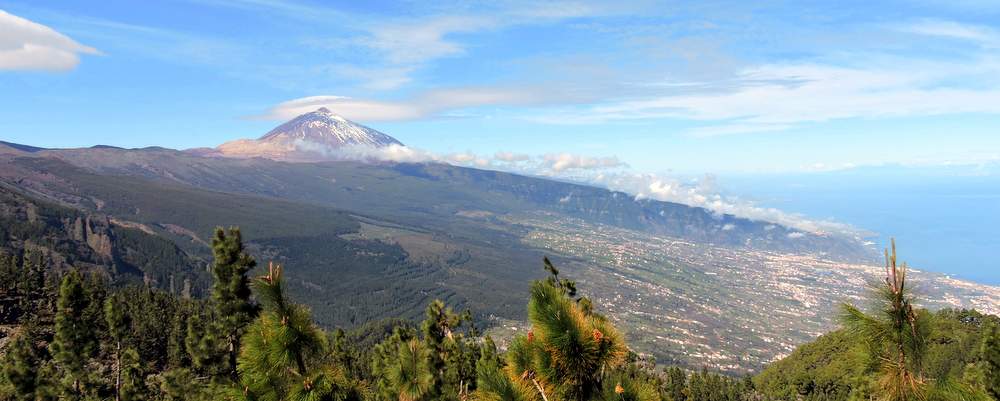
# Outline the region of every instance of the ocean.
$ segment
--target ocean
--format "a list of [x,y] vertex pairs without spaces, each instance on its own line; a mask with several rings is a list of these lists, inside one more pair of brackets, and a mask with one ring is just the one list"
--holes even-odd
[[1000,255],[995,254],[1000,248],[1000,176],[989,171],[965,168],[940,168],[880,167],[821,173],[771,175],[742,175],[720,176],[719,183],[726,193],[750,199],[760,205],[802,214],[812,219],[830,219],[873,232],[872,240],[881,248],[887,246],[891,237],[895,238],[900,259],[916,268],[945,273],[957,277],[987,284],[1000,285]]

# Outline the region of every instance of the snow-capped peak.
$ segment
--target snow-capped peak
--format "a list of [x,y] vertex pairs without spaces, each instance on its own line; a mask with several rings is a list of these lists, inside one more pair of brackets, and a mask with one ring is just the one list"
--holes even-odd
[[373,129],[353,122],[332,112],[328,108],[323,107],[312,112],[301,115],[277,127],[263,136],[258,140],[272,142],[283,142],[291,140],[305,141],[336,148],[348,145],[364,145],[380,147],[401,143],[392,137]]
[[264,157],[283,160],[323,160],[331,157],[335,150],[347,146],[364,146],[378,148],[394,145],[403,146],[398,140],[381,132],[349,120],[324,107],[301,115],[275,128],[257,140],[247,139],[228,142],[221,145],[217,148],[220,155],[238,157]]
[[315,114],[327,118],[345,122],[348,122],[348,120],[325,107],[321,107],[313,112],[306,114]]

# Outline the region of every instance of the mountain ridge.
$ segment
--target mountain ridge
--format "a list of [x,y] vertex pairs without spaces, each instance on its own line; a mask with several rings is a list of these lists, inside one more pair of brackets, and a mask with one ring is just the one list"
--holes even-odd
[[[600,300],[636,331],[629,335],[639,349],[655,353],[657,360],[675,361],[693,369],[711,360],[737,372],[752,371],[833,326],[829,317],[839,301],[859,296],[865,282],[880,271],[873,263],[836,262],[838,254],[845,260],[868,260],[869,251],[848,240],[806,234],[790,240],[788,228],[715,213],[702,208],[636,198],[606,189],[499,172],[431,163],[367,163],[355,161],[291,162],[259,158],[203,157],[180,151],[151,148],[129,150],[105,147],[0,153],[0,181],[18,190],[75,208],[142,225],[196,257],[208,258],[210,250],[201,239],[210,238],[214,226],[241,226],[249,249],[261,260],[280,262],[299,278],[290,284],[290,293],[308,302],[323,326],[351,326],[387,317],[418,317],[422,305],[434,298],[479,312],[479,323],[499,329],[519,326],[527,282],[541,275],[536,263],[547,255],[582,285],[608,297]],[[1000,310],[1000,289],[921,272],[914,277],[925,286],[933,307],[973,307],[986,311]],[[745,332],[751,322],[768,322],[756,332]]]
[[295,161],[317,161],[333,159],[338,151],[347,147],[358,146],[376,148],[392,146],[404,146],[401,142],[386,134],[366,126],[354,122],[332,112],[326,108],[321,107],[315,111],[300,115],[276,127],[257,139],[239,139],[221,144],[211,152],[201,151],[204,155],[230,157],[262,157],[276,160]]

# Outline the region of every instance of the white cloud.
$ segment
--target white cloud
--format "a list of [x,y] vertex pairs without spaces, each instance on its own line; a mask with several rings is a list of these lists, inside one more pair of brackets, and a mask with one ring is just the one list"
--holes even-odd
[[957,39],[978,42],[987,45],[995,45],[1000,43],[1000,34],[995,29],[984,26],[966,24],[943,20],[926,19],[912,23],[895,26],[898,30],[903,32],[921,35]]
[[468,152],[447,154],[443,155],[403,145],[393,144],[383,147],[375,147],[364,145],[354,145],[331,149],[327,146],[307,141],[300,141],[294,143],[298,150],[321,154],[328,158],[336,160],[349,160],[371,162],[416,163],[426,163],[430,162],[479,167],[488,167],[492,164],[490,159]]
[[443,159],[432,153],[411,147],[395,144],[383,147],[374,147],[363,145],[355,145],[332,149],[306,141],[300,141],[295,143],[298,149],[323,154],[333,159],[342,160],[350,160],[370,162],[386,162],[409,163],[439,162]]
[[531,155],[503,151],[495,152],[494,159],[502,162],[513,163],[522,162],[531,159]]
[[371,29],[368,36],[357,39],[356,43],[383,54],[387,61],[394,64],[417,64],[443,57],[461,54],[464,50],[461,45],[446,38],[448,34],[473,32],[494,27],[498,23],[492,19],[474,16],[446,16],[412,22],[394,22],[376,26]]
[[[852,118],[873,118],[966,113],[1000,113],[1000,59],[985,56],[968,63],[928,62],[922,63],[911,60],[870,60],[867,67],[838,66],[823,64],[770,64],[747,69],[740,73],[736,84],[731,89],[713,92],[672,95],[609,103],[593,106],[574,115],[545,116],[539,119],[547,122],[592,123],[614,120],[673,118],[700,121],[710,124],[688,132],[695,136],[707,136],[785,130],[805,124]],[[977,87],[963,87],[943,84],[959,77],[976,77]]]
[[322,95],[306,97],[283,102],[275,106],[264,115],[259,117],[266,119],[281,120],[287,120],[299,115],[313,111],[321,107],[325,107],[342,116],[349,119],[363,122],[380,121],[407,120],[421,118],[427,116],[427,111],[423,110],[419,105],[399,102],[372,101],[339,96]]
[[464,87],[432,90],[404,100],[392,101],[367,100],[333,95],[313,96],[295,99],[278,104],[260,117],[265,119],[286,120],[314,110],[320,107],[325,107],[347,118],[363,122],[412,120],[440,116],[452,111],[487,105],[522,105],[535,104],[549,101],[554,94],[535,89]]
[[[411,17],[373,20],[366,16],[339,17],[334,19],[353,21],[346,24],[353,30],[361,32],[356,37],[327,39],[318,41],[332,47],[354,47],[363,49],[375,55],[378,60],[377,66],[365,66],[379,70],[392,70],[398,73],[390,82],[374,77],[364,84],[366,88],[378,90],[394,89],[411,80],[412,73],[438,59],[463,56],[466,52],[468,40],[462,36],[503,29],[515,26],[533,24],[543,24],[575,18],[620,14],[637,7],[581,1],[530,2],[503,1],[483,4],[476,7],[428,7],[438,12],[422,13],[418,11]],[[297,4],[280,1],[242,0],[215,0],[243,5],[263,3],[277,10],[284,11]]]
[[[805,232],[821,235],[837,235],[859,238],[863,233],[848,225],[831,221],[812,220],[798,214],[787,213],[773,208],[764,208],[738,198],[722,196],[716,186],[714,177],[709,175],[695,181],[683,181],[674,177],[656,174],[647,174],[621,170],[625,165],[615,157],[593,157],[566,153],[535,156],[509,154],[501,152],[491,158],[468,152],[455,153],[443,155],[402,145],[392,145],[380,148],[361,145],[349,146],[330,150],[323,146],[301,141],[295,144],[300,149],[324,154],[333,159],[372,162],[416,163],[440,163],[481,168],[489,168],[521,174],[558,178],[601,187],[630,194],[637,199],[650,199],[678,203],[710,210],[720,217],[726,214],[748,219],[773,223]],[[719,228],[724,231],[735,229],[734,224],[724,224]],[[572,193],[559,199],[562,204],[571,201]],[[788,234],[790,239],[805,236],[800,232]],[[773,230],[777,226],[769,225],[764,230]]]
[[605,169],[621,167],[625,165],[616,157],[592,157],[566,153],[561,153],[557,154],[548,154],[543,156],[543,165],[553,171],[558,173],[570,170],[582,170]]
[[438,160],[452,164],[480,167],[489,167],[493,163],[488,159],[469,152],[463,152],[461,153],[446,154]]
[[100,55],[99,51],[91,47],[85,46],[62,34],[48,27],[0,10],[0,70],[35,70],[64,71],[74,69],[79,64],[79,54],[87,54]]
[[[694,182],[681,180],[675,177],[657,174],[649,174],[626,171],[624,172],[607,172],[583,179],[581,181],[634,195],[638,199],[651,199],[701,207],[719,214],[727,214],[748,219],[773,223],[803,231],[820,235],[838,235],[858,238],[862,234],[856,229],[846,224],[830,221],[821,221],[809,219],[802,215],[784,212],[774,208],[760,207],[753,203],[734,197],[724,197],[716,187],[714,177],[706,176]],[[772,230],[774,226],[766,229]]]

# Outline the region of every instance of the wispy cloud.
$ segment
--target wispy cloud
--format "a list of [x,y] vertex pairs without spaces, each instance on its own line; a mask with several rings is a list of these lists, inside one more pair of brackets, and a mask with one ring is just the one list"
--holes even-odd
[[561,95],[557,93],[546,92],[539,88],[462,87],[427,91],[407,99],[386,101],[362,99],[331,95],[313,96],[282,102],[257,118],[280,120],[288,119],[314,110],[320,107],[325,107],[347,118],[363,122],[412,120],[442,116],[449,112],[480,106],[493,105],[519,106],[544,103],[558,99]]
[[977,42],[985,45],[994,46],[1000,45],[1000,32],[993,28],[985,26],[961,23],[952,21],[932,19],[925,19],[905,24],[900,24],[893,26],[898,30],[903,32],[927,36],[949,38]]
[[[323,105],[360,121],[394,121],[434,118],[481,106],[517,108],[514,118],[545,124],[599,124],[611,122],[668,119],[693,123],[687,134],[696,138],[783,131],[843,119],[872,119],[971,113],[1000,114],[1000,58],[986,48],[1000,37],[992,28],[940,20],[924,19],[890,26],[878,25],[877,29],[908,35],[909,44],[923,36],[970,41],[981,48],[963,50],[962,54],[933,57],[908,51],[896,52],[863,47],[827,54],[818,51],[810,57],[793,60],[773,59],[745,65],[733,70],[689,80],[667,67],[657,73],[626,66],[595,65],[600,75],[576,76],[571,73],[578,63],[559,63],[547,68],[564,72],[550,80],[534,81],[523,77],[486,86],[432,89],[383,101],[379,95],[350,98],[338,96],[314,96],[281,103],[264,115],[269,118],[286,118]],[[343,68],[341,74],[363,80],[365,89],[388,90],[416,82],[412,76],[427,63],[440,58],[464,55],[467,49],[461,34],[503,29],[508,25],[582,16],[607,15],[610,11],[587,4],[553,10],[509,6],[499,15],[510,20],[476,14],[372,24],[365,33],[348,41],[373,51],[383,57],[383,67]],[[669,43],[664,51],[671,54],[686,52]],[[535,76],[544,75],[545,67],[531,65]]]
[[301,20],[332,20],[349,21],[349,15],[329,7],[317,6],[289,0],[190,0],[190,2],[207,5],[240,9],[254,11],[263,11],[282,14],[284,17]]
[[443,57],[457,55],[463,53],[463,45],[448,39],[448,35],[462,33],[474,32],[496,27],[500,24],[495,19],[478,16],[444,16],[426,20],[381,24],[370,28],[368,35],[358,38],[355,43],[369,48],[382,54],[388,62],[398,65],[406,65],[417,64]]
[[[465,55],[470,40],[463,40],[462,36],[500,30],[516,26],[536,24],[549,24],[569,19],[618,14],[634,7],[578,1],[558,1],[545,3],[501,1],[477,7],[446,9],[439,12],[419,13],[415,16],[373,19],[367,16],[354,16],[343,18],[348,26],[359,34],[347,37],[340,36],[317,39],[311,43],[330,48],[360,48],[377,57],[375,69],[393,71],[393,79],[368,78],[362,85],[368,89],[381,90],[395,89],[412,81],[412,74],[439,59]],[[282,10],[292,7],[302,7],[296,3],[274,0],[208,0],[246,5],[244,3],[276,2],[275,8]]]
[[102,54],[98,50],[81,44],[67,36],[49,27],[0,10],[0,70],[31,70],[64,71],[74,69],[80,62],[79,54],[97,55]]
[[[1000,76],[1000,59],[984,56],[966,63],[871,58],[865,67],[824,64],[771,64],[758,66],[742,71],[729,89],[661,96],[600,104],[583,109],[547,115],[543,113],[539,120],[551,123],[595,123],[611,121],[672,118],[700,122],[705,125],[688,132],[695,136],[712,136],[785,130],[808,124],[840,119],[898,117],[969,113],[1000,113],[1000,82],[995,77]],[[980,77],[977,87],[954,85],[949,83],[959,77]]]

